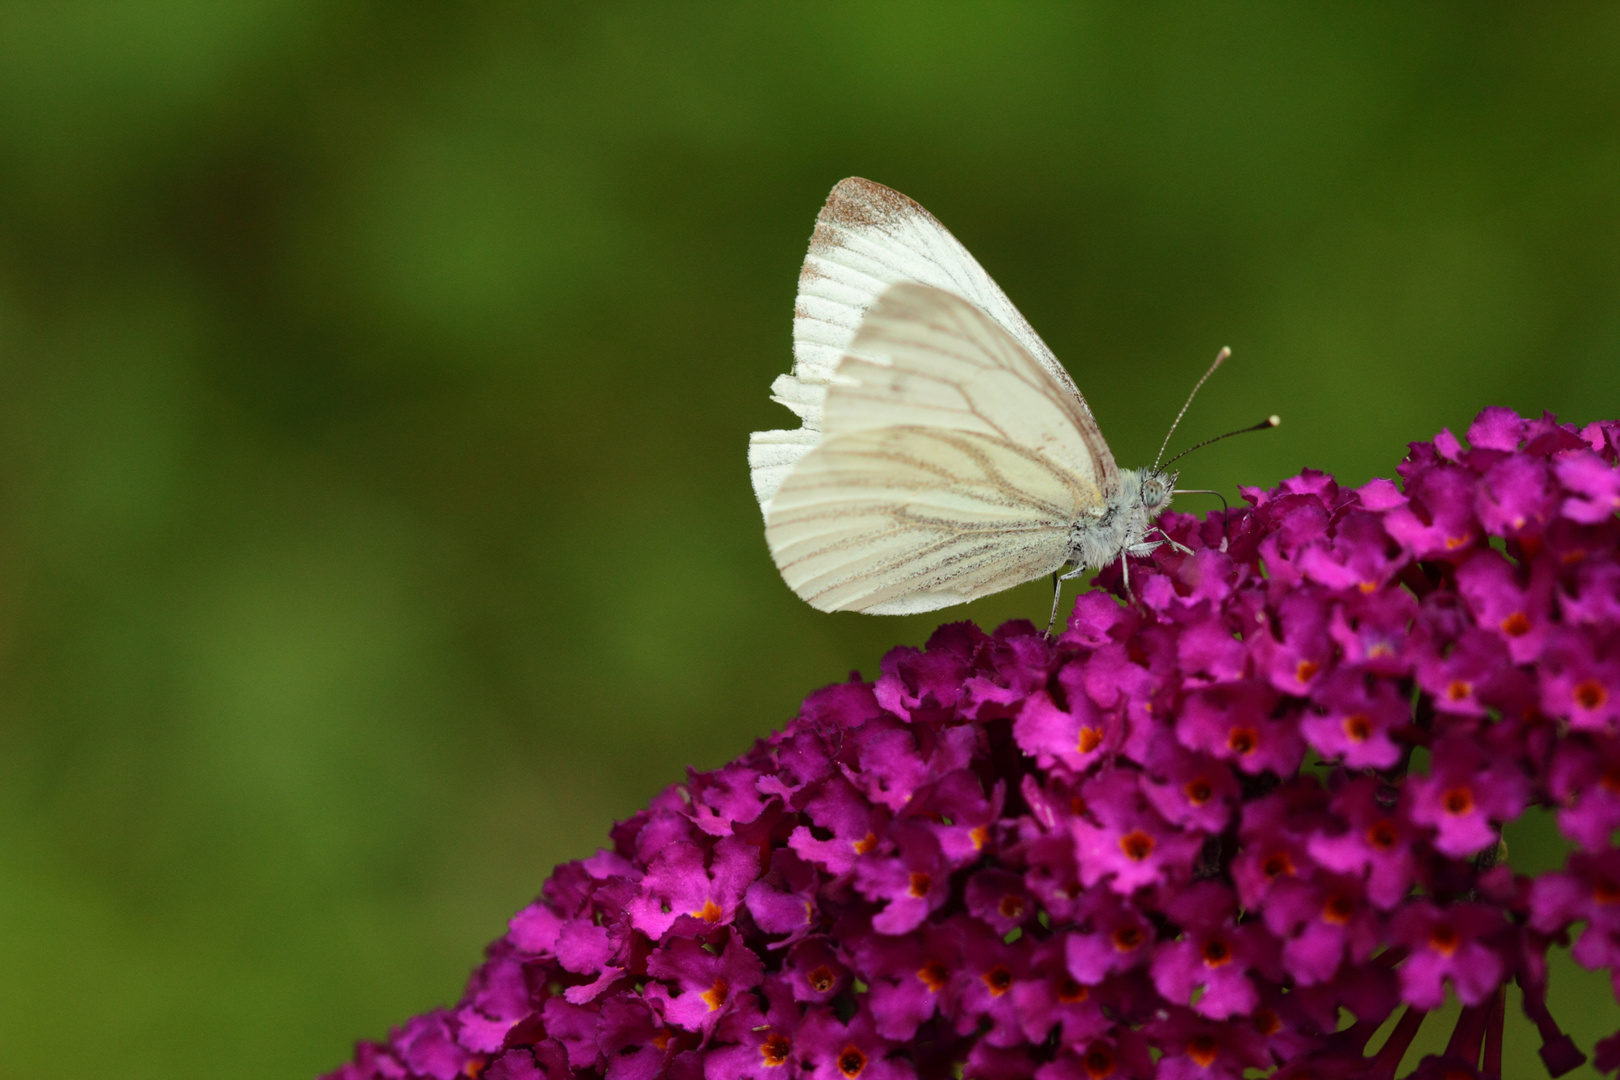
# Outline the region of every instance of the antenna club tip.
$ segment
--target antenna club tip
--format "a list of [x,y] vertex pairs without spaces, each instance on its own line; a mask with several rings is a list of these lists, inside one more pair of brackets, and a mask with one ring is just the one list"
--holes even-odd
[[1267,418],[1267,427],[1274,428],[1280,426],[1281,422],[1280,416],[1276,414],[1273,414]]
[[1231,356],[1232,351],[1229,346],[1223,346],[1218,353],[1218,362],[1223,361]]

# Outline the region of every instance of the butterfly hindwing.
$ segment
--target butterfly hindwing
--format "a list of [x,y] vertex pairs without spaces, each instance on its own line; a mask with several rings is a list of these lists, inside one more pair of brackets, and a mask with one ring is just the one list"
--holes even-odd
[[976,432],[912,426],[862,430],[828,439],[801,460],[778,491],[767,520],[766,536],[773,557],[785,580],[799,596],[820,610],[852,610],[878,614],[916,613],[970,600],[1049,573],[1065,562],[1074,515],[1090,496],[1053,462],[1001,437]]

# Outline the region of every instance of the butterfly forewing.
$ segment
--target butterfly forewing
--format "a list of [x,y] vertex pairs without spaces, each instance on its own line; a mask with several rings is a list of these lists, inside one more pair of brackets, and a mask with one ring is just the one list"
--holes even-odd
[[1096,505],[1117,485],[1117,469],[1108,448],[1079,401],[1054,379],[1001,325],[960,296],[912,283],[890,287],[868,313],[827,393],[823,414],[823,438],[828,439],[853,431],[890,426],[915,425],[987,434],[1029,450],[1070,473]]
[[796,593],[818,609],[894,614],[928,611],[985,595],[1051,572],[1065,562],[1071,525],[1091,493],[1048,459],[1004,438],[976,432],[912,426],[860,430],[828,439],[797,464],[778,492],[767,519],[766,538],[777,566]]
[[773,495],[795,464],[819,442],[825,393],[865,314],[889,285],[905,282],[934,286],[964,297],[1005,329],[1074,401],[1085,420],[1081,430],[1096,431],[1088,409],[1062,366],[996,284],[965,249],[933,216],[906,196],[866,179],[850,178],[837,184],[819,215],[801,275],[794,320],[794,370],[773,382],[773,397],[800,416],[801,428],[753,433],[749,455],[754,490],[763,512],[768,511]]

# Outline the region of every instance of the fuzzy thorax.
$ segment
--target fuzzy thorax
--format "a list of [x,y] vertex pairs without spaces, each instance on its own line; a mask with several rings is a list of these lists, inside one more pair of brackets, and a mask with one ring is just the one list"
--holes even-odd
[[1137,470],[1121,470],[1119,487],[1107,500],[1098,515],[1085,517],[1075,523],[1071,535],[1068,562],[1079,568],[1100,569],[1124,553],[1140,556],[1150,554],[1159,544],[1146,540],[1154,521],[1169,505],[1176,474],[1145,468]]

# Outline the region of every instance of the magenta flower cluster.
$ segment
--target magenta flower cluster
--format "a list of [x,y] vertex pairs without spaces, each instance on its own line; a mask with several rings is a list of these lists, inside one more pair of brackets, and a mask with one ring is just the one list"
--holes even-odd
[[[514,917],[457,1006],[417,1017],[331,1075],[342,1080],[563,1080],[898,1080],[915,1077],[967,1080],[1236,1080],[1241,1077],[1391,1080],[1423,1019],[1452,993],[1465,1005],[1443,1055],[1424,1059],[1412,1077],[1500,1077],[1506,984],[1516,981],[1553,1076],[1585,1060],[1546,1009],[1548,947],[1570,943],[1580,965],[1620,970],[1620,518],[1620,423],[1576,427],[1489,409],[1466,432],[1413,445],[1398,474],[1351,490],[1310,471],[1267,491],[1246,490],[1250,508],[1204,519],[1168,514],[1164,527],[1190,554],[1164,546],[1133,576],[1133,599],[1086,592],[1056,641],[1019,621],[987,636],[967,623],[942,626],[924,649],[891,651],[875,684],[856,679],[812,694],[795,720],[730,764],[672,787],[611,833],[612,847],[556,869],[539,899]],[[1562,869],[1529,879],[1502,860],[1501,827],[1532,807],[1549,808],[1574,849]],[[1620,1067],[1619,1035],[1596,1046],[1599,1069]],[[1099,579],[1123,597],[1117,567]]]

